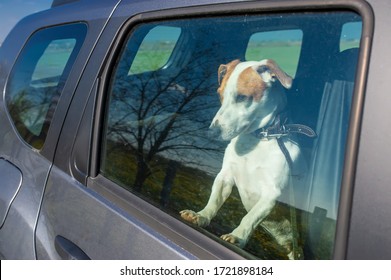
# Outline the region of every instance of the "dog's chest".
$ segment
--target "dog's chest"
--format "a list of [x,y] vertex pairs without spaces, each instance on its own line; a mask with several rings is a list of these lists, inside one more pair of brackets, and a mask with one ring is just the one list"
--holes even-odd
[[[251,136],[243,137],[238,137],[233,139],[227,147],[225,153],[222,171],[226,178],[231,178],[237,187],[243,204],[248,212],[257,202],[261,198],[273,197],[277,194],[281,193],[281,191],[287,184],[290,170],[284,155],[275,139],[267,140],[263,141]],[[295,149],[289,141],[287,144],[289,150]],[[296,156],[295,151],[292,152],[294,159]]]
[[[267,183],[279,185],[283,183],[289,174],[289,168],[286,159],[277,142],[275,139],[267,140],[260,140],[251,136],[238,136],[231,141],[226,150],[224,159],[223,168],[230,173],[233,177],[238,188],[245,187],[263,185]],[[296,158],[297,153],[291,142],[286,143],[288,151],[290,152],[293,160]]]
[[285,162],[285,158],[276,140],[275,139],[267,140],[260,140],[252,136],[238,136],[231,141],[227,148],[225,152],[225,160],[227,160],[234,166],[238,165],[242,172],[247,170],[249,171],[253,168],[266,167],[275,167],[279,166],[283,162]]

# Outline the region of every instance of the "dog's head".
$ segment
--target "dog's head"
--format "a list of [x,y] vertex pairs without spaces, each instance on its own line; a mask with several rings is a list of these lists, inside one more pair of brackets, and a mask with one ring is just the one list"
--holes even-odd
[[249,133],[267,125],[274,120],[275,116],[286,106],[286,97],[282,87],[289,89],[292,83],[292,78],[282,70],[273,60],[266,59],[261,61],[252,61],[242,62],[235,60],[225,65],[220,65],[218,72],[219,85],[218,92],[220,96],[221,103],[221,107],[215,116],[210,127],[215,127],[220,128],[222,139],[229,140],[242,133]]

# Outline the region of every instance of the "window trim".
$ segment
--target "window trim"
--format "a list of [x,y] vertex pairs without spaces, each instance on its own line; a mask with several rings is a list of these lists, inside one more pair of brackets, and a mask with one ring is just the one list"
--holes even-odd
[[[110,81],[110,76],[121,51],[123,45],[131,33],[133,28],[142,23],[195,18],[206,16],[231,16],[247,14],[259,14],[293,12],[353,11],[361,16],[363,24],[358,62],[351,111],[345,154],[345,159],[342,177],[338,215],[335,236],[333,259],[347,259],[347,241],[349,230],[358,152],[359,138],[361,130],[362,117],[370,54],[373,36],[374,22],[374,16],[371,6],[363,0],[323,1],[314,0],[302,1],[295,0],[293,1],[269,1],[205,5],[193,7],[175,8],[166,10],[145,12],[128,18],[119,32],[113,44],[111,52],[108,56],[107,62],[100,75],[102,83],[99,87],[92,143],[92,153],[89,185],[104,196],[106,192],[118,193],[119,186],[106,182],[99,173],[102,126],[106,109],[105,97]],[[194,244],[198,244],[199,232],[184,224],[179,222],[170,225],[155,225],[147,223],[160,232],[168,228],[173,232],[185,233],[194,238]],[[147,217],[159,217],[170,220],[174,218],[147,202],[139,202],[138,210]],[[211,252],[224,251],[226,247],[210,240],[207,251]],[[133,201],[141,199],[129,192],[127,204],[131,205]],[[147,210],[143,210],[145,206]]]

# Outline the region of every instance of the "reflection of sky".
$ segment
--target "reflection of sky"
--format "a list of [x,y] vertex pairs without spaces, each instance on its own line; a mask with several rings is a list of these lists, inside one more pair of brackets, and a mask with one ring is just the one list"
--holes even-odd
[[0,0],[0,18],[1,22],[0,35],[0,46],[9,32],[18,21],[24,17],[30,14],[49,8],[53,0]]

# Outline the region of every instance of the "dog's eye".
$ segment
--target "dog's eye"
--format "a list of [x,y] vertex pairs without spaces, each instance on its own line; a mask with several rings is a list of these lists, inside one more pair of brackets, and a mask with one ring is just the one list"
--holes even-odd
[[237,104],[238,103],[244,102],[249,100],[249,97],[244,95],[237,95],[235,100]]
[[257,71],[260,75],[261,74],[265,72],[270,72],[270,70],[268,66],[264,65],[260,66],[257,70]]

